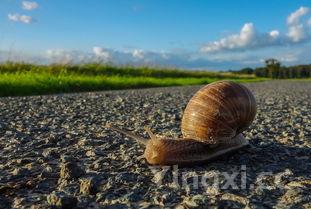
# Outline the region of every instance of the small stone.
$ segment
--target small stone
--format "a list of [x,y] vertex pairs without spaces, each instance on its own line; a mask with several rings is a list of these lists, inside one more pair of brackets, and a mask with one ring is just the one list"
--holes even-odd
[[277,185],[283,185],[284,183],[283,181],[287,179],[289,176],[293,175],[293,172],[289,169],[285,169],[285,171],[278,173],[274,175],[274,183]]
[[92,150],[88,150],[86,153],[87,158],[88,157],[92,157],[96,155],[96,153]]
[[215,196],[219,194],[220,192],[218,188],[211,186],[210,186],[206,188],[206,192],[208,196]]
[[248,204],[248,201],[246,197],[245,199],[245,197],[230,193],[226,193],[221,196],[221,200],[228,201],[237,202],[239,204],[244,205],[244,206]]
[[298,188],[287,190],[286,193],[280,198],[280,202],[278,203],[292,204],[292,205],[304,202],[310,202],[311,200],[311,198],[308,196],[307,196],[305,191],[301,188],[296,187]]
[[102,166],[100,163],[96,162],[95,162],[91,164],[90,169],[95,170],[97,170],[101,168]]
[[62,155],[61,158],[61,162],[65,163],[66,162],[74,162],[77,160],[73,157],[68,155]]
[[34,168],[35,164],[36,163],[29,163],[25,165],[24,168],[29,169],[27,170],[32,170]]
[[32,209],[51,209],[51,207],[47,205],[37,204],[33,205],[29,208]]
[[149,202],[140,202],[139,204],[139,208],[144,209],[151,208],[152,204]]
[[45,149],[42,153],[42,155],[46,158],[58,158],[59,156],[59,154],[56,149],[52,148],[49,148]]
[[189,207],[191,208],[195,208],[204,206],[208,206],[209,204],[207,196],[201,195],[197,194],[199,195],[196,195],[192,197],[187,197],[184,199],[184,203]]
[[310,187],[311,183],[311,180],[303,180],[301,181],[292,181],[287,184],[286,184],[285,188],[288,189],[295,189],[295,187],[300,187],[302,188],[307,187],[308,184]]
[[86,146],[88,143],[89,142],[85,139],[82,139],[78,141],[78,145],[82,147]]
[[46,168],[44,170],[47,172],[52,172],[53,170],[51,166],[46,166]]
[[41,177],[46,178],[53,177],[53,170],[51,166],[46,166],[42,172],[41,175]]
[[25,176],[29,175],[30,172],[29,169],[25,168],[16,168],[12,171],[12,175],[15,176]]
[[103,152],[99,149],[95,149],[97,148],[89,150],[86,152],[86,156],[91,157],[93,157],[97,155],[103,155]]
[[31,159],[27,158],[21,158],[23,159],[18,159],[17,158],[16,163],[19,164],[23,165],[31,162]]
[[75,179],[80,177],[85,174],[85,172],[81,167],[80,168],[76,162],[68,162],[66,163],[62,163],[61,166],[60,174],[60,178],[65,179]]
[[311,202],[310,202],[303,204],[302,207],[305,208],[311,208]]
[[13,202],[12,205],[13,208],[19,208],[23,207],[23,205],[25,202],[25,198],[23,198],[15,197]]
[[47,201],[50,205],[59,207],[63,209],[68,209],[75,208],[77,204],[77,200],[75,197],[68,195],[67,195],[63,192],[55,192],[55,191],[51,193],[51,194],[47,196]]
[[80,181],[80,193],[85,194],[89,194],[93,195],[97,193],[98,191],[98,187],[100,182],[98,181],[100,180],[94,177],[90,177],[92,178],[88,178],[82,179]]
[[161,198],[164,205],[166,205],[170,203],[176,203],[180,201],[181,201],[181,200],[180,196],[175,193],[174,191],[174,193],[170,192],[167,192],[161,196],[163,197]]

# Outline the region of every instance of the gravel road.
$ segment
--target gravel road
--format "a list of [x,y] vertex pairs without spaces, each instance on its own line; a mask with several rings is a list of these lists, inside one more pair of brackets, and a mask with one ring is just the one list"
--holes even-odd
[[258,104],[258,114],[250,129],[244,132],[251,145],[239,151],[200,166],[188,167],[149,167],[141,156],[144,150],[140,145],[124,136],[104,128],[105,123],[109,121],[121,128],[132,131],[142,136],[148,137],[142,128],[147,125],[160,135],[175,136],[180,135],[179,128],[183,110],[191,97],[201,86],[146,89],[27,97],[12,97],[0,98],[0,208],[133,208],[156,208],[160,207],[193,208],[204,208],[208,206],[218,208],[311,208],[311,92],[311,82],[303,81],[270,81],[266,82],[246,84],[254,93]]

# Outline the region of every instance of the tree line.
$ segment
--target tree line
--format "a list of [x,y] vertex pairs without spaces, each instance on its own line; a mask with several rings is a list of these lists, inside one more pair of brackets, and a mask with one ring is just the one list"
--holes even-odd
[[275,59],[272,58],[270,59],[265,60],[265,67],[251,68],[247,67],[233,73],[250,74],[254,74],[258,77],[264,77],[277,79],[296,78],[311,78],[311,64],[307,65],[303,65],[291,66],[287,67],[281,65],[281,62]]

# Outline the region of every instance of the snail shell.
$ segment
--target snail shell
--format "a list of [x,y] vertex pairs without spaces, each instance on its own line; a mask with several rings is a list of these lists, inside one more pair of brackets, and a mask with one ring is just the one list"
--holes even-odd
[[254,97],[250,91],[245,86],[229,81],[219,81],[207,85],[200,89],[191,99],[187,105],[183,115],[181,127],[183,138],[188,138],[211,144],[216,144],[220,142],[229,140],[248,128],[254,119],[256,112],[256,102]]
[[246,146],[248,142],[241,133],[252,123],[256,114],[256,103],[253,95],[245,86],[229,81],[220,81],[206,85],[195,94],[189,102],[184,112],[181,125],[181,130],[184,138],[176,139],[161,137],[154,135],[149,128],[145,128],[151,139],[145,139],[128,132],[109,125],[107,127],[124,134],[135,139],[146,146],[144,156],[149,164],[158,164],[162,165],[179,164],[186,164],[201,163],[229,152],[231,152]]

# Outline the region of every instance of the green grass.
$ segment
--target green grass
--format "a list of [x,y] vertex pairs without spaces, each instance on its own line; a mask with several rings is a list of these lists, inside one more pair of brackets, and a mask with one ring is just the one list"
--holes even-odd
[[250,82],[268,80],[247,75],[239,75],[228,73],[224,73],[197,71],[190,71],[171,69],[153,69],[145,67],[140,68],[128,67],[117,67],[105,65],[90,64],[84,65],[51,65],[47,66],[16,63],[8,63],[0,65],[0,96],[9,96],[32,95],[71,92],[76,92],[102,90],[107,90],[150,87],[171,86],[191,85],[206,84],[220,79],[233,80],[239,82]]
[[105,65],[99,64],[90,63],[92,64],[72,65],[36,65],[20,63],[13,63],[9,62],[4,64],[0,65],[0,74],[7,73],[18,73],[22,72],[33,73],[46,73],[56,75],[63,74],[88,75],[93,76],[97,75],[108,76],[123,76],[138,77],[140,76],[161,78],[165,77],[176,78],[186,78],[190,77],[197,78],[207,77],[212,78],[225,78],[229,79],[242,78],[250,78],[255,76],[253,75],[248,75],[228,73],[229,72],[224,73],[203,71],[195,71],[175,69],[167,69],[144,67],[122,66]]

